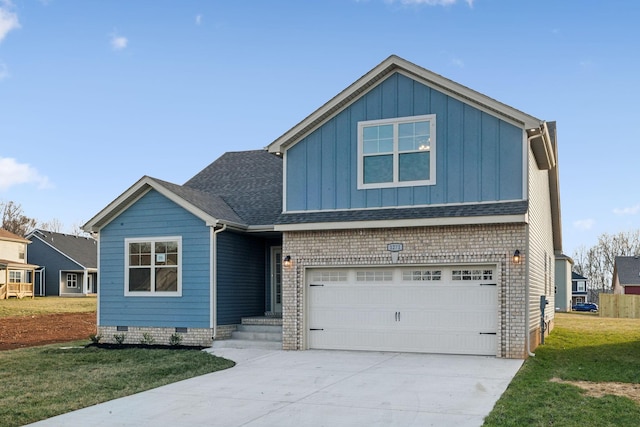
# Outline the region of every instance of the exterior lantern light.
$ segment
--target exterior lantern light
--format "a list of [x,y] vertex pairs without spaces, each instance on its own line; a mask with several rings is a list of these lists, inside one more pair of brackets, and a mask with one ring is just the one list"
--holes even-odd
[[292,265],[292,261],[290,256],[288,254],[283,260],[283,266],[287,268],[288,268]]
[[513,255],[513,262],[514,264],[518,264],[521,262],[521,258],[520,251],[516,249]]

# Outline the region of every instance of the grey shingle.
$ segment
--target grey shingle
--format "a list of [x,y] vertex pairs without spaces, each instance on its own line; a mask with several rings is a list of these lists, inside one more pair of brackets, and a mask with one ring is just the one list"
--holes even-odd
[[366,209],[303,213],[283,213],[278,218],[275,224],[321,223],[332,222],[367,221],[384,220],[395,220],[429,218],[468,217],[503,215],[516,215],[526,213],[528,205],[527,201],[510,202],[483,204],[470,204],[450,206],[442,206],[407,208]]
[[38,229],[31,233],[32,238],[37,238],[48,244],[86,268],[97,268],[97,241],[91,237],[78,236],[42,230]]
[[636,256],[619,256],[615,258],[615,266],[620,284],[624,286],[627,285],[640,285],[640,257]]

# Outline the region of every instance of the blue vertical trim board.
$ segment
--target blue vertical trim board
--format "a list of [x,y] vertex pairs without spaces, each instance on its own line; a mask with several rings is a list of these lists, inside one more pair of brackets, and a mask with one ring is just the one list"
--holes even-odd
[[[346,209],[501,201],[523,199],[524,148],[522,142],[524,130],[399,73],[394,73],[303,139],[287,150],[286,198],[286,211]],[[357,190],[357,123],[361,121],[422,115],[436,114],[436,185],[362,190]]]
[[[99,243],[100,247],[100,315],[99,324],[103,326],[124,326],[208,328],[210,324],[210,231],[204,222],[152,189],[101,230]],[[178,297],[124,296],[125,260],[125,238],[140,237],[158,237],[161,236],[182,236],[182,296]]]

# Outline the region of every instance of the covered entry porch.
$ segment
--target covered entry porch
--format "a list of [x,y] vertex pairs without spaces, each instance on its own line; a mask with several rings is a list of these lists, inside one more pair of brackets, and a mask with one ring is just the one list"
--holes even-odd
[[19,263],[7,260],[0,260],[0,299],[6,299],[12,297],[22,298],[27,297],[34,298],[34,283],[35,271],[40,266],[24,263]]

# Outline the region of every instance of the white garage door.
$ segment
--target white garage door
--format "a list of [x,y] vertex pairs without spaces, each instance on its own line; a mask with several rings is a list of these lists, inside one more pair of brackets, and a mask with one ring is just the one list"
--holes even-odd
[[309,348],[464,354],[493,355],[497,354],[497,272],[495,266],[450,266],[446,267],[425,267],[310,269],[306,274],[308,297],[307,337]]

